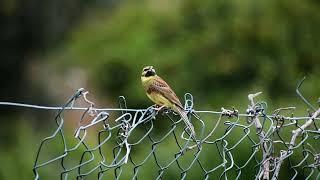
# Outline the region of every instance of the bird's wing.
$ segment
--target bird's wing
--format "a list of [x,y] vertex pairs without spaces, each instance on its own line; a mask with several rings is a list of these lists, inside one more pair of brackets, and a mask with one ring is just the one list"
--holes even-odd
[[176,95],[170,87],[164,80],[159,77],[158,77],[154,79],[154,80],[150,85],[148,91],[151,92],[155,92],[159,93],[167,99],[182,109],[184,109],[181,103]]

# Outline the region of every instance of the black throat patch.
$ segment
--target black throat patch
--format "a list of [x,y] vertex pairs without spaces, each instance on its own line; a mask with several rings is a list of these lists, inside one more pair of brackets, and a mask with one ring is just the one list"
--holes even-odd
[[145,75],[145,77],[148,77],[156,75],[155,74],[155,72],[151,70],[147,71],[147,73]]

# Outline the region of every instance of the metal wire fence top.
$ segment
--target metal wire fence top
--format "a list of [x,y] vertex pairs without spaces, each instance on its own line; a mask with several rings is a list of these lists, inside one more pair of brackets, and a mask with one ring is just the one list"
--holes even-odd
[[[300,178],[311,179],[320,179],[320,150],[319,145],[320,132],[319,128],[320,124],[319,118],[320,110],[315,108],[305,99],[299,91],[302,82],[298,85],[297,93],[308,106],[312,106],[312,111],[308,116],[298,117],[294,116],[295,107],[287,107],[274,110],[272,114],[267,115],[267,103],[254,100],[262,93],[248,94],[248,107],[245,113],[240,113],[235,108],[229,109],[221,108],[221,111],[195,110],[192,95],[188,93],[185,96],[185,109],[188,113],[189,119],[195,126],[197,134],[196,138],[192,138],[178,115],[168,109],[159,112],[152,106],[145,109],[129,109],[123,96],[119,96],[119,108],[97,108],[87,97],[88,92],[82,88],[75,92],[65,104],[60,107],[51,107],[8,102],[0,102],[0,105],[25,107],[57,111],[54,120],[56,124],[55,131],[50,135],[42,140],[36,153],[33,169],[35,179],[39,179],[45,175],[45,169],[56,165],[55,174],[62,179],[85,179],[94,177],[98,179],[143,179],[147,178],[162,179],[168,177],[213,179],[237,179],[241,178],[260,179],[278,179],[282,171],[288,179]],[[77,120],[77,125],[71,133],[66,127],[66,122],[74,120],[65,117],[69,111],[76,111],[79,115]],[[76,106],[80,100],[84,105],[80,107]],[[285,112],[293,114],[290,116],[284,116]],[[55,151],[48,153],[52,146]]]

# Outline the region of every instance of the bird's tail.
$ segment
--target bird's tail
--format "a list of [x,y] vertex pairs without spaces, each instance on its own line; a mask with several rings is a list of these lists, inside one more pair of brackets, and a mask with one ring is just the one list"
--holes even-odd
[[193,126],[189,120],[187,115],[185,111],[182,109],[178,107],[177,109],[176,107],[176,112],[180,115],[182,119],[190,131],[191,133],[191,137],[195,138],[195,131]]

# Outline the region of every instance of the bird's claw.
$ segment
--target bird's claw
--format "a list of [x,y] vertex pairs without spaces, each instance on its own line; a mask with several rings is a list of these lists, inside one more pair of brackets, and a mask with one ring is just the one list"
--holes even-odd
[[163,110],[161,109],[165,108],[165,106],[161,106],[155,105],[156,106],[152,107],[153,110],[158,111]]

